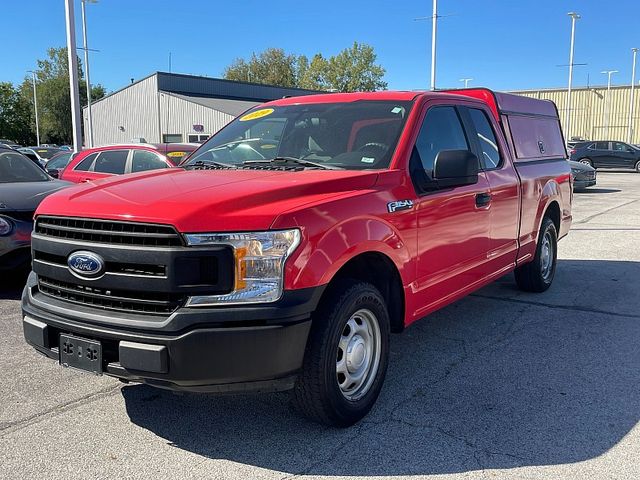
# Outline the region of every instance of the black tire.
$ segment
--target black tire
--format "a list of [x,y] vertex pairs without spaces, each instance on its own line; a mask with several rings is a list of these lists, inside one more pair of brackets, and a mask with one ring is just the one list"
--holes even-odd
[[[323,299],[321,306],[314,315],[306,349],[302,370],[296,382],[293,392],[293,401],[300,412],[313,421],[337,427],[347,427],[359,421],[371,410],[381,390],[388,365],[389,349],[390,322],[387,308],[380,292],[371,284],[354,280],[346,280],[330,286],[331,289]],[[360,312],[372,313],[379,328],[379,358],[375,372],[373,365],[366,376],[368,388],[362,388],[360,397],[349,399],[339,385],[340,375],[337,364],[340,359],[339,342],[346,337],[349,320],[358,321],[356,315]],[[374,354],[364,354],[364,358],[374,358]]]
[[[555,274],[557,259],[557,233],[555,225],[549,217],[545,216],[542,223],[538,239],[538,243],[533,261],[527,263],[515,269],[515,277],[517,285],[521,290],[531,292],[545,292],[551,285]],[[545,248],[545,241],[549,242],[550,265],[546,260],[546,255],[542,252]]]
[[636,163],[635,168],[636,172],[639,173],[640,173],[640,160]]
[[593,161],[589,158],[583,158],[579,160],[579,162],[589,166],[593,168]]

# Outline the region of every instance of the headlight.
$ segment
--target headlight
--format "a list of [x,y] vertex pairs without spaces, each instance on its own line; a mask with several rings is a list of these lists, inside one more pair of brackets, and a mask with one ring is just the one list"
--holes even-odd
[[13,227],[12,223],[6,219],[2,217],[0,217],[0,236],[3,236],[8,234],[12,231]]
[[187,306],[206,306],[210,305],[272,302],[278,300],[282,296],[284,280],[284,265],[287,258],[295,249],[299,245],[301,236],[298,229],[291,230],[225,234],[221,233],[187,234],[186,239],[189,246],[219,245],[224,244],[230,245],[234,248],[235,270],[235,278],[234,289],[231,293],[219,295],[193,296],[188,299]]

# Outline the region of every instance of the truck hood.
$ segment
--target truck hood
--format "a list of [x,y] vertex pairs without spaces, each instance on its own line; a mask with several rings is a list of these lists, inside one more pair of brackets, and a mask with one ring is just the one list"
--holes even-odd
[[181,232],[232,231],[263,230],[268,229],[279,214],[295,208],[343,193],[370,188],[375,184],[377,173],[369,171],[325,170],[285,171],[253,170],[185,170],[181,168],[168,169],[123,176],[117,176],[68,188],[46,198],[37,210],[35,215],[50,215],[172,224]]

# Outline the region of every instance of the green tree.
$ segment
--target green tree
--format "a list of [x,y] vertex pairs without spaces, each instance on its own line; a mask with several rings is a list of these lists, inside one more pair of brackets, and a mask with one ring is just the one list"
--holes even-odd
[[296,66],[297,58],[293,55],[287,55],[283,49],[274,48],[270,48],[257,55],[254,53],[248,61],[240,58],[234,60],[232,64],[225,69],[224,78],[231,80],[277,85],[287,87],[292,87],[296,85]]
[[373,91],[387,88],[387,84],[383,79],[386,70],[381,66],[374,64],[377,57],[372,46],[355,42],[353,46],[340,52],[338,55],[330,57],[327,61],[327,69],[325,73],[325,81],[329,88],[344,92],[367,91]]
[[35,135],[31,129],[31,120],[33,109],[29,103],[11,83],[7,82],[0,82],[0,138],[8,139],[24,145],[35,143]]
[[286,53],[281,49],[270,48],[258,55],[254,53],[249,60],[237,59],[225,69],[224,76],[228,80],[247,81],[289,87],[296,87],[321,90],[334,90],[343,92],[372,91],[387,88],[387,83],[383,80],[386,69],[375,63],[377,57],[372,46],[355,42],[353,46],[342,51],[337,55],[326,58],[320,53],[315,54],[310,61],[305,55],[298,56]]
[[[50,48],[47,53],[49,58],[38,60],[38,68],[36,74],[36,82],[41,141],[47,143],[71,143],[73,135],[72,129],[67,48]],[[80,59],[78,58],[79,93],[81,106],[85,106],[87,102],[86,88]],[[33,99],[32,81],[30,77],[26,77],[20,88],[21,95],[32,105]],[[92,101],[99,99],[105,95],[105,89],[100,85],[93,85],[92,90]],[[32,125],[33,132],[35,130],[35,119]]]

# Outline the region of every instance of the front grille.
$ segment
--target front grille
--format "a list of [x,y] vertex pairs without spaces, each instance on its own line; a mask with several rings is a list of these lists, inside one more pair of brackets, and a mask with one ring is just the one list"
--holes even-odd
[[[110,273],[133,276],[166,277],[166,266],[157,264],[129,263],[107,261],[105,267],[105,273]],[[43,262],[62,267],[67,268],[67,257],[40,251],[34,249],[33,254],[33,260]]]
[[38,282],[38,290],[45,295],[74,303],[102,309],[151,314],[170,314],[184,303],[185,297],[179,294],[152,292],[117,290],[86,286],[57,280],[39,275]]
[[66,217],[42,217],[36,220],[35,233],[41,236],[95,243],[118,245],[126,245],[152,247],[167,247],[183,245],[181,237],[173,227],[166,225],[149,224],[129,222],[72,218]]

